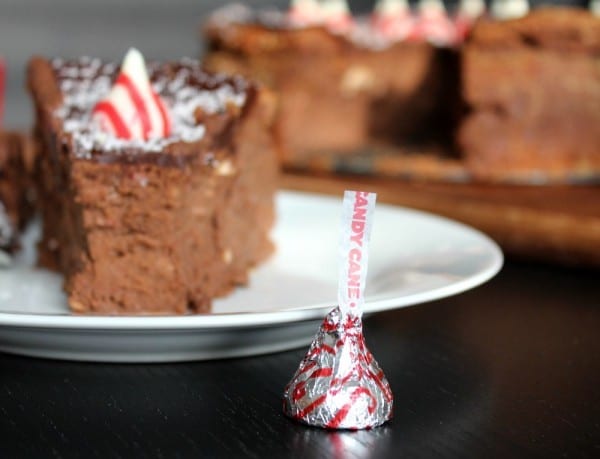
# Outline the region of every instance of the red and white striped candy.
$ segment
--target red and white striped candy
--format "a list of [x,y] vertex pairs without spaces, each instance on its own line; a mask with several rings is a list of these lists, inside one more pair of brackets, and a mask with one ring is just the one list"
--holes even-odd
[[290,6],[288,13],[288,19],[292,25],[303,27],[319,25],[325,27],[335,33],[344,33],[349,32],[354,24],[354,21],[351,14],[346,0],[324,0],[320,1],[314,0],[292,0]]
[[321,2],[321,15],[323,24],[331,31],[335,33],[345,33],[350,31],[354,25],[354,21],[346,0],[325,0]]
[[292,0],[288,12],[288,18],[291,23],[296,26],[301,26],[303,27],[313,25],[320,24],[322,20],[321,15],[321,9],[317,0]]
[[371,17],[371,22],[372,26],[378,34],[387,39],[397,41],[403,40],[408,38],[412,35],[415,24],[415,20],[411,12],[408,2],[405,0],[379,0],[376,4]]
[[477,19],[485,14],[486,7],[483,0],[461,0],[457,14],[454,21],[456,30],[457,41],[460,42],[464,41]]
[[441,0],[422,0],[419,4],[419,16],[416,28],[416,35],[420,38],[428,41],[436,45],[446,45],[456,43],[456,29],[452,21],[449,19],[444,6]]
[[93,119],[101,129],[112,134],[118,138],[143,140],[166,137],[170,134],[170,120],[168,112],[162,100],[153,90],[149,80],[144,59],[141,53],[132,47],[126,54],[119,74],[109,94],[95,105],[92,112]]
[[383,372],[366,346],[362,332],[362,315],[368,256],[368,244],[375,200],[375,193],[346,191],[344,195],[342,226],[340,245],[340,268],[338,294],[339,305],[327,315],[309,350],[292,379],[284,390],[284,413],[290,417],[309,425],[331,429],[367,429],[383,424],[392,417],[393,399],[391,390]]

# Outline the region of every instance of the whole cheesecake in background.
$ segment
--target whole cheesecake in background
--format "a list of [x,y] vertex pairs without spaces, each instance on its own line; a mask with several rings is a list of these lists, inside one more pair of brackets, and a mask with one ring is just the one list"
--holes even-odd
[[469,111],[460,128],[460,144],[467,167],[477,177],[488,180],[529,180],[538,178],[558,180],[600,178],[600,18],[584,10],[551,7],[536,9],[523,18],[501,21],[487,20],[478,22],[463,50],[463,90]]
[[425,179],[492,181],[531,183],[600,180],[600,68],[599,64],[600,18],[583,9],[552,7],[530,10],[527,0],[494,0],[488,13],[480,0],[462,0],[457,10],[448,15],[438,0],[422,0],[414,11],[403,0],[380,0],[371,15],[354,17],[336,0],[296,0],[288,12],[259,12],[237,5],[215,12],[203,28],[206,45],[205,65],[210,69],[246,75],[273,88],[280,98],[274,127],[283,165],[293,169],[318,164],[313,170],[340,170]]
[[[274,220],[274,195],[277,170],[270,128],[274,103],[269,93],[240,78],[205,73],[196,61],[188,60],[166,63],[150,63],[147,67],[149,79],[144,83],[145,68],[140,69],[141,55],[130,52],[120,73],[118,65],[88,58],[72,60],[33,58],[28,67],[28,83],[36,109],[36,133],[41,144],[40,187],[44,232],[40,246],[42,262],[63,272],[70,307],[74,312],[108,314],[173,314],[209,311],[211,300],[248,281],[248,270],[268,257],[274,248],[268,236]],[[127,72],[127,67],[138,68],[139,74]]]
[[433,1],[426,4],[419,15],[412,14],[405,2],[383,0],[372,16],[352,17],[343,1],[316,2],[306,0],[293,3],[289,12],[256,12],[238,4],[216,11],[203,28],[207,49],[203,64],[210,70],[241,74],[257,80],[274,89],[279,97],[275,132],[284,165],[295,165],[311,155],[326,152],[351,154],[372,143],[401,144],[442,143],[451,149],[454,124],[460,109],[458,105],[458,56],[452,48],[456,38],[441,3]]

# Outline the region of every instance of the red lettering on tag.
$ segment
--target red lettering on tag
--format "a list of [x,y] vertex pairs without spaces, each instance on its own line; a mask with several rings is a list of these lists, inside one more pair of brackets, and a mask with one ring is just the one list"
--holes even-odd
[[362,256],[362,252],[358,248],[354,248],[350,250],[349,254],[349,258],[351,262],[358,262],[361,260]]
[[[352,217],[349,223],[350,228],[350,246],[347,253],[347,278],[346,291],[348,299],[360,299],[362,296],[361,273],[363,269],[361,264],[363,257],[362,249],[365,236],[366,227],[367,213],[369,202],[368,198],[371,193],[365,192],[356,192],[353,194],[354,200],[352,204]],[[352,302],[349,306],[356,306]]]
[[356,195],[357,197],[355,205],[355,210],[357,206],[358,207],[363,207],[367,205],[368,203],[368,199],[367,199],[370,193],[366,192],[357,192]]

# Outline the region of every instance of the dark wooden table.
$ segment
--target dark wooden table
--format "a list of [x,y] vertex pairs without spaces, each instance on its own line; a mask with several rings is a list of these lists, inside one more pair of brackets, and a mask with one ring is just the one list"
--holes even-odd
[[252,358],[194,363],[147,365],[121,365],[70,363],[0,355],[0,457],[224,457],[270,458],[275,457],[394,458],[401,457],[504,458],[527,457],[600,457],[600,292],[598,271],[509,262],[495,279],[472,291],[440,301],[374,315],[366,320],[365,333],[368,345],[384,369],[395,394],[395,419],[384,427],[370,431],[334,433],[305,427],[288,420],[281,412],[281,391],[297,366],[306,349]]

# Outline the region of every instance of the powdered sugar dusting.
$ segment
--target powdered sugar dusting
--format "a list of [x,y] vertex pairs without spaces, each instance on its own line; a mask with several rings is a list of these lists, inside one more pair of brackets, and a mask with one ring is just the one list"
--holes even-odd
[[92,109],[96,103],[108,94],[119,68],[113,63],[105,63],[97,59],[84,57],[74,61],[65,61],[55,58],[52,63],[63,98],[63,105],[55,111],[55,115],[63,120],[63,130],[71,135],[72,146],[76,156],[90,159],[96,151],[116,153],[125,150],[138,150],[142,152],[162,152],[167,145],[180,141],[193,142],[202,139],[206,130],[205,126],[197,121],[195,114],[199,108],[208,115],[224,111],[228,105],[242,106],[246,100],[247,83],[240,78],[229,78],[222,75],[212,75],[204,72],[197,61],[190,59],[184,59],[178,62],[169,64],[149,63],[148,69],[153,88],[165,102],[171,118],[172,128],[169,137],[156,137],[145,140],[129,139],[121,139],[103,131],[92,121]]

